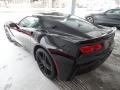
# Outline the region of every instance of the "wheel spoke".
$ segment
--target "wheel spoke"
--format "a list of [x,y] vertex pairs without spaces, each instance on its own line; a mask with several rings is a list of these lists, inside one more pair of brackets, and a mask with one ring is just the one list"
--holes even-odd
[[47,55],[44,62],[46,68],[49,70],[51,70],[51,68]]
[[40,60],[41,62],[42,59],[40,53],[37,53],[37,57],[39,61]]
[[39,65],[44,65],[40,62],[38,62]]
[[46,60],[46,56],[43,52],[43,60],[47,61]]
[[44,66],[49,70],[51,71],[51,66],[47,64]]
[[39,65],[40,69],[43,69],[45,67],[43,65]]
[[47,70],[44,66],[44,73],[47,74]]
[[38,55],[38,59],[41,61],[42,60],[40,55],[39,57]]

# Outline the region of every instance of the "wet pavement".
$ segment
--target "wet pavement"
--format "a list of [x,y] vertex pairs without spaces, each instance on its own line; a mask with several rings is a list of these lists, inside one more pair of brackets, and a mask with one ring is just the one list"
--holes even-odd
[[[95,70],[91,72],[75,77],[72,81],[66,81],[68,82],[58,80],[54,80],[52,81],[46,78],[41,72],[35,61],[33,56],[28,52],[18,45],[9,42],[6,37],[4,31],[3,27],[4,23],[5,22],[9,20],[13,20],[17,19],[18,16],[18,14],[14,14],[0,13],[0,90],[120,90],[120,31],[118,30],[116,31],[115,42],[115,46],[113,51],[111,55],[105,63]],[[21,17],[22,15],[23,14],[19,14]]]

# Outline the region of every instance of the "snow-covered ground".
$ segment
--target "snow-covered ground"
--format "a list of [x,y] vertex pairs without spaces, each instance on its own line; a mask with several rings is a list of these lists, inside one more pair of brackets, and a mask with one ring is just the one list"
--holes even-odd
[[112,54],[111,55],[105,63],[97,69],[93,71],[86,74],[80,75],[74,78],[72,81],[66,82],[58,80],[51,81],[46,78],[41,72],[38,67],[32,55],[19,46],[17,46],[14,44],[9,42],[6,37],[4,32],[3,25],[6,21],[12,20],[16,20],[19,16],[24,16],[23,13],[0,13],[0,90],[120,90],[120,30],[116,31],[115,42],[115,47]]

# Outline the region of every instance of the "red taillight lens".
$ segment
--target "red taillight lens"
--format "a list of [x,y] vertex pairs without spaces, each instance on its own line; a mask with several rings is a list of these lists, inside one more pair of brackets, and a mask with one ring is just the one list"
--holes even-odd
[[80,51],[84,54],[88,54],[94,52],[94,47],[92,46],[84,46],[80,48]]
[[102,49],[102,45],[98,43],[99,44],[95,44],[94,47],[97,51],[98,50]]
[[99,43],[91,45],[87,45],[80,47],[80,49],[81,53],[85,54],[89,54],[102,49],[102,45]]

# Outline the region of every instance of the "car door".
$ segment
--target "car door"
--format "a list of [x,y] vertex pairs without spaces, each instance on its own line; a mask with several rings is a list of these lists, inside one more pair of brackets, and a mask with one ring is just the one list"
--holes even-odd
[[33,16],[29,16],[27,17],[26,17],[23,19],[18,23],[19,29],[20,30],[14,30],[13,35],[14,33],[14,35],[20,42],[28,51],[31,49],[31,38],[33,33],[36,29],[36,27],[39,28],[39,24],[38,26],[39,22],[39,18]]

